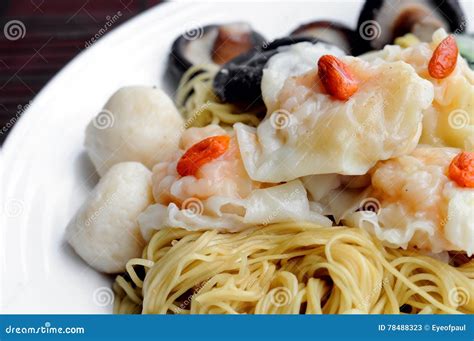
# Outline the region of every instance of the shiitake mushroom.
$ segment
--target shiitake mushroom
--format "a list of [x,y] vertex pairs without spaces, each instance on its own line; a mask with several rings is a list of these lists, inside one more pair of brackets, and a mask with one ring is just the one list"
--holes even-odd
[[456,0],[426,0],[422,1],[412,0],[367,0],[364,5],[360,13],[357,26],[357,40],[355,54],[360,54],[371,50],[383,48],[385,45],[393,42],[395,38],[411,32],[422,41],[430,41],[433,32],[440,28],[444,28],[448,31],[459,33],[463,32],[465,28],[465,17],[458,1]]
[[267,44],[264,44],[261,50],[256,50],[239,56],[225,64],[221,68],[214,78],[213,87],[216,94],[222,102],[233,103],[244,106],[262,105],[261,92],[261,82],[265,65],[271,57],[277,53],[279,48],[305,41],[315,43],[321,40],[311,37],[300,37],[290,36],[277,39]]
[[188,69],[194,65],[206,63],[213,63],[218,65],[222,65],[239,55],[261,47],[265,42],[265,38],[259,33],[253,30],[249,24],[242,22],[219,25],[210,25],[189,30],[177,38],[172,45],[171,51],[169,57],[168,70],[173,80],[177,82]]
[[276,54],[276,50],[280,47],[287,46],[295,44],[302,42],[308,42],[315,43],[320,42],[329,43],[319,38],[303,35],[298,35],[294,36],[290,35],[284,37],[278,38],[270,42],[263,45],[262,50],[265,51],[275,51]]
[[240,56],[231,61],[223,66],[216,75],[213,82],[214,91],[220,100],[227,103],[236,103],[242,105],[246,103],[250,104],[254,101],[259,104],[262,102],[259,100],[261,93],[260,87],[264,66],[269,58],[275,54],[276,50],[268,51],[254,51]]
[[355,34],[353,30],[341,23],[330,21],[314,21],[301,25],[291,32],[289,36],[296,37],[312,37],[336,46],[340,48],[348,54],[351,54],[355,40]]

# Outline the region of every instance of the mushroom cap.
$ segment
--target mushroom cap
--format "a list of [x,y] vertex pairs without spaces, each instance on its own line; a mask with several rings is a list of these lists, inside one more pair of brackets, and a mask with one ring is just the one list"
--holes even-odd
[[269,43],[264,45],[261,51],[253,51],[239,56],[222,66],[220,70],[216,75],[214,79],[213,86],[215,92],[221,101],[243,105],[259,105],[263,104],[261,96],[261,84],[263,73],[263,69],[270,58],[279,52],[282,48],[302,42],[309,42],[313,43],[324,42],[317,38],[305,36],[288,36],[276,39]]
[[344,24],[338,22],[322,20],[323,21],[312,21],[299,26],[289,34],[290,36],[301,37],[307,36],[319,39],[319,40],[336,46],[344,50],[347,54],[351,54],[352,48],[355,41],[355,32]]
[[196,28],[188,31],[179,36],[173,43],[169,54],[167,72],[171,80],[177,84],[185,72],[194,65],[209,63],[214,63],[212,56],[212,51],[214,43],[219,36],[219,28],[224,27],[228,27],[231,31],[238,25],[246,25],[250,31],[250,44],[253,49],[258,49],[265,44],[265,38],[259,33],[254,30],[250,25],[240,22],[241,23],[218,24],[214,24]]
[[407,33],[413,33],[423,40],[430,39],[433,32],[442,27],[451,32],[462,33],[465,29],[465,16],[458,0],[367,0],[361,10],[358,21],[356,36],[357,41],[355,47],[354,53],[358,55],[374,49],[380,49],[387,44],[393,43],[394,39]]

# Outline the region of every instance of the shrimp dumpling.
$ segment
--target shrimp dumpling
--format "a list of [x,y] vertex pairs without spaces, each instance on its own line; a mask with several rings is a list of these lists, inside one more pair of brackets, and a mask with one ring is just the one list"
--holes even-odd
[[240,124],[234,126],[238,140],[243,161],[249,176],[254,180],[265,182],[275,182],[288,181],[307,175],[336,173],[346,175],[363,175],[380,160],[384,160],[409,153],[416,147],[421,133],[422,111],[431,104],[433,97],[433,85],[418,76],[412,67],[402,62],[378,62],[370,63],[354,57],[341,58],[349,67],[359,82],[359,90],[346,101],[337,100],[327,95],[320,85],[317,68],[302,75],[288,78],[278,94],[276,104],[272,103],[273,112],[269,111],[265,119],[256,129]]
[[433,34],[432,43],[422,42],[407,48],[402,48],[398,46],[387,45],[383,50],[370,53],[360,57],[369,61],[382,60],[391,62],[396,61],[403,61],[411,65],[419,76],[431,82],[434,88],[434,98],[432,104],[424,111],[423,126],[423,131],[420,143],[436,146],[445,146],[459,148],[466,150],[474,151],[474,73],[463,58],[458,55],[456,66],[450,75],[442,79],[434,79],[429,75],[428,66],[434,51],[438,45],[448,35],[442,28]]
[[91,266],[99,271],[107,273],[124,272],[126,263],[130,258],[139,257],[145,243],[138,227],[137,217],[153,201],[151,186],[151,172],[142,164],[135,162],[125,162],[113,166],[101,179],[89,197],[70,222],[66,230],[66,238],[75,251]]
[[[248,175],[243,164],[235,136],[232,131],[227,131],[215,124],[200,128],[190,128],[183,133],[180,143],[181,149],[172,157],[154,166],[152,175],[153,193],[156,204],[149,206],[139,217],[140,228],[145,239],[149,239],[155,230],[170,226],[183,228],[189,230],[203,230],[214,229],[233,232],[259,224],[267,224],[294,220],[301,221],[308,221],[331,227],[331,221],[322,215],[314,205],[310,205],[305,188],[298,179],[284,184],[266,184],[254,181]],[[177,165],[185,153],[202,141],[216,136],[229,138],[228,148],[223,154],[205,163],[194,174],[180,175]]]
[[[444,251],[463,251],[470,255],[474,254],[474,189],[460,186],[450,178],[448,168],[452,160],[461,151],[454,148],[441,147],[419,146],[411,154],[378,163],[370,172],[371,178],[371,185],[368,190],[367,198],[362,201],[362,209],[346,216],[343,220],[346,225],[363,228],[375,234],[377,238],[395,247],[412,247],[437,253]],[[376,213],[363,211],[365,206],[371,206]]]
[[291,76],[297,76],[305,73],[313,69],[316,61],[325,54],[330,54],[336,56],[343,56],[345,52],[334,46],[320,42],[313,44],[309,42],[303,42],[280,48],[278,53],[270,58],[263,71],[262,80],[262,97],[268,110],[273,111],[277,103],[277,96],[284,84],[287,78]]

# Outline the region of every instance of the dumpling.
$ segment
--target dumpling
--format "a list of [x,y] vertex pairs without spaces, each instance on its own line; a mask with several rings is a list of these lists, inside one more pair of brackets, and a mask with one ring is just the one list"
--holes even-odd
[[399,46],[387,46],[381,51],[373,52],[360,57],[369,61],[382,60],[391,62],[398,61],[403,61],[411,65],[419,76],[430,81],[434,88],[434,98],[432,104],[424,111],[423,131],[420,143],[428,144],[436,146],[447,146],[459,148],[466,150],[474,150],[474,73],[463,58],[458,57],[456,67],[450,75],[443,79],[433,79],[428,73],[428,64],[436,47],[448,34],[441,28],[433,34],[433,39],[431,43],[420,43],[404,49]]
[[417,146],[421,131],[422,111],[431,104],[433,97],[433,86],[427,81],[420,78],[410,66],[402,62],[379,62],[369,63],[355,57],[346,57],[342,60],[348,65],[360,83],[359,90],[347,101],[336,100],[327,95],[318,83],[317,68],[300,76],[288,78],[277,97],[277,103],[273,112],[269,111],[266,118],[256,129],[240,124],[234,126],[244,164],[251,179],[262,182],[275,182],[288,181],[307,175],[336,173],[346,175],[363,175],[378,161],[410,153]]
[[329,54],[339,56],[343,56],[344,52],[335,46],[323,43],[319,43],[313,44],[309,42],[303,42],[281,47],[278,53],[269,59],[263,71],[262,82],[262,96],[266,106],[269,111],[274,111],[277,104],[277,96],[288,77],[301,75],[309,71],[314,68],[316,63],[322,55]]
[[371,179],[371,185],[359,202],[359,211],[347,214],[343,217],[343,221],[347,226],[361,227],[373,233],[381,240],[395,247],[413,247],[434,252],[457,250],[466,252],[471,256],[474,252],[474,189],[461,187],[448,177],[448,168],[452,160],[461,150],[451,148],[441,148],[425,146],[420,146],[410,154],[379,163],[370,171]]
[[[166,227],[179,227],[190,230],[216,229],[234,232],[251,226],[296,220],[309,221],[326,226],[331,226],[331,221],[322,215],[317,204],[309,202],[306,190],[299,180],[277,185],[253,181],[247,174],[242,161],[236,139],[232,131],[229,132],[216,125],[211,125],[201,128],[190,128],[183,133],[180,144],[182,149],[168,160],[155,165],[152,176],[153,192],[156,203],[147,208],[139,217],[139,223],[144,238],[150,238],[154,231]],[[224,136],[230,136],[229,147],[224,154],[200,167],[194,175],[181,176],[177,170],[177,165],[184,152],[201,140],[214,136]]]
[[308,193],[310,201],[318,203],[321,208],[320,212],[326,216],[332,216],[338,225],[345,217],[359,209],[361,204],[370,192],[369,186],[371,182],[370,175],[366,174],[361,176],[345,176],[337,174],[326,174],[322,175],[317,175],[305,176],[300,179]]
[[184,125],[183,120],[170,98],[161,90],[150,87],[140,86],[124,87],[114,93],[102,110],[89,124],[86,130],[85,147],[99,175],[104,175],[114,164],[129,161],[137,161],[151,169],[156,163],[167,158],[177,150],[180,137]]
[[135,162],[125,162],[113,166],[101,179],[89,197],[70,222],[66,230],[66,237],[69,243],[80,256],[91,266],[99,271],[107,273],[117,273],[125,270],[125,265],[130,258],[139,257],[145,244],[138,227],[137,216],[148,206],[153,202],[151,187],[151,172],[142,164]]
[[331,220],[322,215],[320,208],[316,203],[309,202],[305,188],[298,179],[287,183],[271,187],[252,190],[248,197],[240,199],[221,196],[214,196],[202,200],[194,197],[186,199],[180,206],[175,203],[171,203],[167,205],[157,204],[149,206],[138,218],[142,234],[147,241],[151,237],[154,231],[168,227],[177,227],[189,230],[203,230],[216,229],[221,231],[236,232],[252,226],[293,221],[311,222],[323,226],[332,226]]
[[187,199],[192,197],[202,200],[214,196],[222,196],[236,198],[242,198],[248,196],[253,189],[260,188],[261,184],[253,181],[249,178],[241,160],[239,150],[234,137],[230,141],[229,147],[224,155],[204,165],[200,168],[195,176],[180,176],[177,171],[177,164],[182,155],[193,145],[204,139],[212,136],[229,135],[226,130],[217,125],[211,125],[201,128],[189,128],[183,134],[180,141],[180,150],[176,151],[168,160],[164,160],[153,167],[153,192],[156,202],[164,205],[173,202],[179,206]]

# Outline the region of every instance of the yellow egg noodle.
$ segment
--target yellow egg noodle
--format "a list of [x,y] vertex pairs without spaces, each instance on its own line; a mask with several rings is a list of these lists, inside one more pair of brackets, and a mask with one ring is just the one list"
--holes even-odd
[[[408,313],[437,314],[474,313],[474,259],[458,268],[416,251],[387,248],[362,229],[342,227],[324,227],[304,222],[290,222],[255,227],[236,233],[221,233],[215,230],[194,232],[181,229],[166,228],[156,232],[143,252],[142,258],[130,260],[126,267],[128,275],[117,277],[113,287],[116,294],[114,313],[199,314],[322,314],[355,313],[388,314]],[[137,275],[136,269],[145,268],[145,277]]]
[[243,112],[237,106],[227,103],[221,103],[213,91],[212,83],[215,75],[218,70],[217,66],[210,64],[204,64],[191,67],[183,76],[180,81],[175,99],[177,107],[187,120],[186,127],[202,127],[211,124],[232,125],[239,122],[253,126],[257,126],[261,120],[257,116],[260,112],[257,108],[247,112]]

